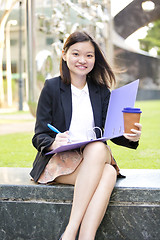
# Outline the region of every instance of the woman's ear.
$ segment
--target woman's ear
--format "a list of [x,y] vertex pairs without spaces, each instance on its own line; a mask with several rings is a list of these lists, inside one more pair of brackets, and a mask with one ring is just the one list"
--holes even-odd
[[62,52],[62,57],[65,62],[66,60],[66,55],[63,49]]

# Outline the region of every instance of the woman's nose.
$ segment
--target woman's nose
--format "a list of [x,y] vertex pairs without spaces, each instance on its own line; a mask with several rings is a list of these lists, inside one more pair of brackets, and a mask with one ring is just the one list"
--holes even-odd
[[85,56],[84,58],[83,56],[79,58],[79,62],[83,64],[87,62],[86,61]]

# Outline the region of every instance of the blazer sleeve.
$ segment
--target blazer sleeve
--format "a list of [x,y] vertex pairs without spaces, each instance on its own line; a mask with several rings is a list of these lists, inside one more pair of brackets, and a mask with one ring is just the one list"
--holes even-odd
[[133,142],[135,141],[131,141],[127,139],[123,136],[119,136],[121,137],[118,137],[111,139],[112,142],[118,145],[130,148],[135,149],[138,147],[139,143],[139,141]]
[[53,132],[51,132],[47,126],[47,124],[52,122],[52,111],[51,111],[53,107],[53,93],[51,96],[51,91],[52,87],[50,83],[50,81],[46,80],[46,81],[40,95],[37,108],[36,119],[35,130],[35,134],[32,139],[33,146],[40,152],[43,154],[46,152],[46,148],[47,148],[53,143],[56,134]]

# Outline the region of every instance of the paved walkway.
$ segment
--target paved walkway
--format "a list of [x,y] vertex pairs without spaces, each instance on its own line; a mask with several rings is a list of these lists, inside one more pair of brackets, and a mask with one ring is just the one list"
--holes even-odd
[[[13,114],[3,113],[3,115],[0,111],[0,135],[13,133],[26,132],[34,132],[35,119],[30,113],[26,112],[17,114],[13,112]],[[1,122],[2,120],[2,124]]]

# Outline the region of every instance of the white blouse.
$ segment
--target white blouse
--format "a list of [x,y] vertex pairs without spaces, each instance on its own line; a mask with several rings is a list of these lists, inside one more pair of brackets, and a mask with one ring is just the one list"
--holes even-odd
[[79,89],[74,86],[71,83],[72,99],[72,117],[70,126],[69,130],[70,140],[74,142],[77,141],[81,141],[93,139],[95,136],[95,135],[92,129],[95,127],[93,112],[89,95],[89,92],[87,82],[83,89]]

